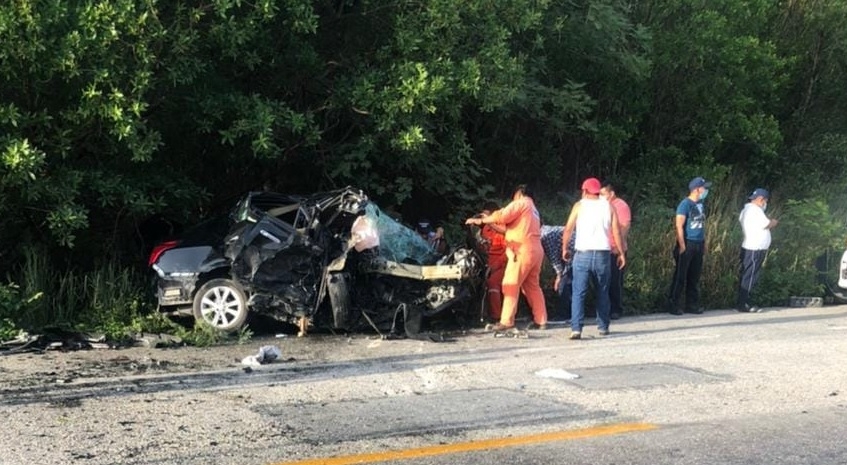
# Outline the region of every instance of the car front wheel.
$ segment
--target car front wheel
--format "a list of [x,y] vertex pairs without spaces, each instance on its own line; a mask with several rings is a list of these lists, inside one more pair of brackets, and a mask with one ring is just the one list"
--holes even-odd
[[193,313],[196,321],[203,321],[219,331],[231,331],[239,329],[246,321],[248,310],[247,301],[244,291],[236,282],[228,279],[213,279],[204,284],[196,293],[193,303]]

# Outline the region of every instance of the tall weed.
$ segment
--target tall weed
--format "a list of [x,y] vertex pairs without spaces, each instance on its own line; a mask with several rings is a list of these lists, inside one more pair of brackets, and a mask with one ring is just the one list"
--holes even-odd
[[24,253],[24,260],[20,268],[13,276],[19,278],[22,295],[38,295],[42,297],[21,308],[12,318],[20,327],[34,329],[49,327],[61,327],[102,332],[113,338],[119,338],[148,310],[152,308],[150,298],[145,296],[145,277],[135,270],[121,267],[116,261],[107,261],[89,271],[58,267],[36,249],[27,249]]

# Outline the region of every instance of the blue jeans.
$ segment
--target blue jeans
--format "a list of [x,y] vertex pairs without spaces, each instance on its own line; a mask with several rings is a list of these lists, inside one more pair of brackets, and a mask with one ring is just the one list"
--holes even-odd
[[611,274],[610,263],[610,251],[596,250],[598,251],[576,251],[573,261],[573,282],[572,286],[571,327],[573,331],[582,331],[584,316],[584,304],[590,281],[593,280],[596,286],[597,294],[597,321],[599,330],[608,330],[610,322],[610,311],[609,286]]

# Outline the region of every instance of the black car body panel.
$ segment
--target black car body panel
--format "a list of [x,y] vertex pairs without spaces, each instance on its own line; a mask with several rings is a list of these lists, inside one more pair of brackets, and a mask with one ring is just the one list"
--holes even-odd
[[230,265],[223,253],[223,240],[232,224],[232,220],[222,216],[200,224],[183,234],[173,247],[160,254],[156,262],[151,265],[157,275],[157,297],[160,306],[168,308],[190,305],[195,291],[203,282],[211,278],[228,275]]
[[[347,330],[367,328],[416,336],[424,331],[426,319],[449,310],[463,319],[477,318],[486,269],[474,243],[455,249],[439,257],[424,239],[380,211],[361,190],[348,188],[303,197],[263,192],[247,194],[233,211],[228,235],[213,244],[166,250],[154,266],[159,276],[161,305],[190,302],[192,293],[202,282],[201,276],[225,272],[228,278],[238,282],[249,297],[249,308],[293,323],[305,317],[315,326]],[[182,286],[178,298],[170,300],[161,294],[164,284]],[[193,271],[196,277],[193,281],[186,276]]]

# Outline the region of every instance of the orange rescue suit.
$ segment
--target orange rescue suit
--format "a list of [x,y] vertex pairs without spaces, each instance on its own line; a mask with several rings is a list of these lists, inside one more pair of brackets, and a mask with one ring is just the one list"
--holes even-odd
[[531,198],[524,196],[511,202],[505,207],[492,213],[491,221],[506,226],[505,236],[507,261],[502,283],[503,302],[500,323],[505,326],[514,326],[519,296],[519,292],[523,292],[531,309],[534,322],[539,325],[546,324],[547,320],[546,305],[539,280],[544,254],[541,242],[540,225],[540,216]]
[[501,286],[504,275],[507,260],[506,255],[506,244],[504,234],[496,230],[492,226],[487,224],[482,227],[480,234],[488,243],[488,265],[487,290],[489,305],[489,313],[492,319],[498,320],[501,318],[502,310],[502,295]]

